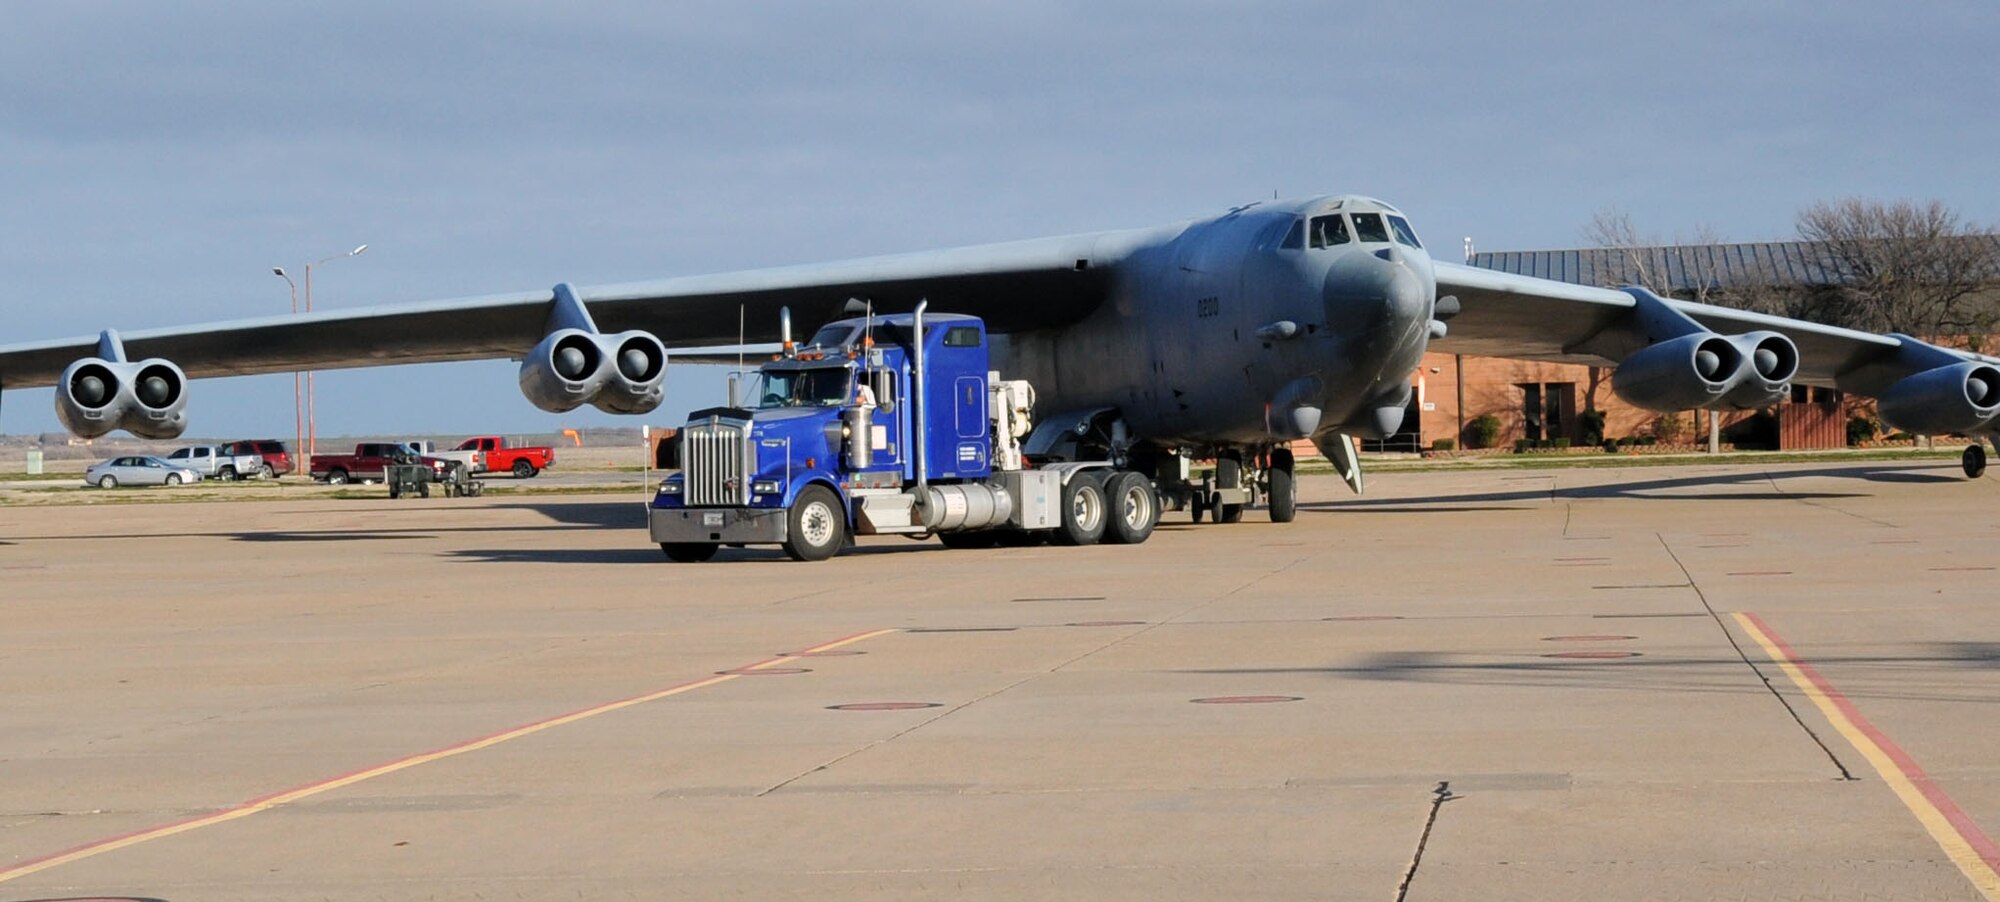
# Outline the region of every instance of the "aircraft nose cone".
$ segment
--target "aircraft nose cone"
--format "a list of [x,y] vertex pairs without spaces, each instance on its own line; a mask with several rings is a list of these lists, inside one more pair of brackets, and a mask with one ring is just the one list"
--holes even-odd
[[1355,336],[1373,332],[1400,339],[1413,328],[1427,328],[1431,290],[1427,280],[1414,270],[1401,255],[1351,254],[1329,269],[1324,288],[1324,303],[1328,323],[1338,333]]

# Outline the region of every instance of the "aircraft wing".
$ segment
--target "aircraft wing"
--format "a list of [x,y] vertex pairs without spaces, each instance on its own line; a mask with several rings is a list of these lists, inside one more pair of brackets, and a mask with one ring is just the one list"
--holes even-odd
[[[1461,312],[1449,319],[1447,336],[1430,344],[1433,351],[1603,366],[1614,365],[1646,343],[1635,314],[1639,302],[1626,291],[1577,285],[1439,261],[1434,264],[1438,297],[1456,296]],[[1912,340],[1692,302],[1669,300],[1665,303],[1712,331],[1728,335],[1763,330],[1782,332],[1797,345],[1800,361],[1797,383],[1876,394],[1898,378],[1934,364],[1935,355],[1902,353]],[[1993,363],[1994,358],[1951,350],[1958,358]]]
[[[1106,300],[1115,264],[1148,234],[1143,232],[1108,232],[819,264],[575,289],[601,331],[647,330],[672,349],[777,341],[780,307],[789,307],[804,340],[823,323],[840,317],[849,298],[871,298],[878,313],[906,312],[927,297],[933,308],[981,316],[996,333],[1051,327],[1081,319]],[[120,333],[128,359],[166,358],[194,378],[361,366],[520,357],[546,335],[555,292],[548,290],[382,306]],[[70,363],[97,353],[99,338],[88,337],[0,346],[0,389],[51,386]]]

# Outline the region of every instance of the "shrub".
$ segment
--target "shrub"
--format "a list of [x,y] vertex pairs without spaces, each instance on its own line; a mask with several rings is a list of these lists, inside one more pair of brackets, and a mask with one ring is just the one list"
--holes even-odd
[[1662,413],[1655,418],[1651,425],[1652,437],[1661,442],[1673,443],[1681,439],[1684,435],[1686,424],[1678,413]]
[[1856,415],[1849,419],[1846,425],[1846,441],[1848,445],[1855,446],[1874,438],[1878,430],[1877,424],[1866,416]]
[[1468,448],[1480,449],[1493,447],[1500,433],[1502,425],[1498,417],[1487,413],[1472,420],[1467,426],[1465,439]]
[[1618,453],[1620,446],[1620,440],[1615,438],[1607,438],[1602,443],[1603,450],[1608,453]]
[[1517,439],[1514,444],[1514,453],[1524,453],[1531,447],[1532,443],[1529,439]]
[[1556,449],[1568,449],[1571,445],[1571,439],[1567,437],[1559,437],[1552,440],[1551,446]]
[[1586,445],[1598,445],[1604,441],[1604,429],[1606,417],[1603,412],[1596,410],[1589,410],[1579,415],[1580,443]]
[[1456,444],[1453,439],[1445,438],[1435,439],[1432,443],[1432,450],[1437,451],[1451,451],[1455,449]]

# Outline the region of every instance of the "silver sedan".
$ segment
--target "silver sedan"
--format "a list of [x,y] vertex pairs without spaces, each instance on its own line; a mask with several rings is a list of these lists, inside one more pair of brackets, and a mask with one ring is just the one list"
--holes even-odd
[[174,465],[160,458],[152,456],[123,456],[97,463],[86,470],[84,480],[86,484],[108,489],[124,485],[177,485],[201,480],[201,473],[188,468]]

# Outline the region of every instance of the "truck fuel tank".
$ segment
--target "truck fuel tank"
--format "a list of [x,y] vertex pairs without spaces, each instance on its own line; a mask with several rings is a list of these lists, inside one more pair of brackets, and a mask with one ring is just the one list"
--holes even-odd
[[993,528],[1007,524],[1013,513],[1013,500],[1006,490],[996,486],[980,484],[951,484],[928,486],[929,503],[923,507],[927,526],[937,531],[949,531]]

